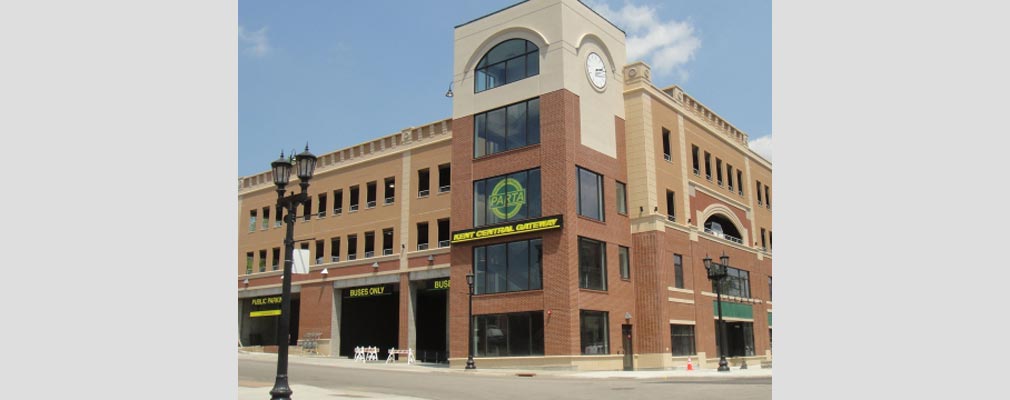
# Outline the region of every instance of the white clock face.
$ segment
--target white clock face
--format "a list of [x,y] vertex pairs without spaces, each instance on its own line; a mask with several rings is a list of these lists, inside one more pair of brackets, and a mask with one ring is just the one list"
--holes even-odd
[[602,89],[606,86],[607,74],[603,60],[597,53],[590,53],[586,61],[587,73],[592,84],[598,89]]

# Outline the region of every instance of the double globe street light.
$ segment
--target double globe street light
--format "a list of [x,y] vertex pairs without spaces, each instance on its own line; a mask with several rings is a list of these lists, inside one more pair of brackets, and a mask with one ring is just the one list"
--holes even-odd
[[[290,329],[291,277],[293,260],[294,240],[294,229],[297,207],[307,203],[309,199],[307,192],[309,181],[313,175],[317,159],[308,149],[306,144],[305,151],[291,158],[285,158],[282,151],[279,159],[271,163],[273,178],[278,196],[277,204],[278,210],[286,210],[284,220],[286,224],[286,235],[284,240],[285,252],[285,260],[282,278],[282,292],[281,313],[278,328],[278,355],[277,372],[274,386],[270,392],[272,400],[290,400],[292,392],[288,382],[288,349],[290,338]],[[290,195],[285,196],[285,189],[289,182],[292,167],[296,167],[301,192],[296,194],[293,190]]]

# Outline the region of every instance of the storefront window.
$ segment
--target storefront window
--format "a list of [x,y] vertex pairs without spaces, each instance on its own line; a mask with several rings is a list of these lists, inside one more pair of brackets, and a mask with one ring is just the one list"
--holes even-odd
[[681,325],[671,324],[671,347],[673,356],[690,356],[695,354],[694,325]]
[[579,287],[584,289],[607,290],[606,269],[606,253],[605,244],[606,243],[586,238],[579,237]]
[[476,331],[473,342],[476,356],[481,357],[494,357],[544,355],[543,311],[528,312],[503,314],[481,315],[474,316]]
[[608,312],[602,311],[598,311],[580,310],[580,326],[582,354],[609,354],[608,316]]
[[[733,296],[745,298],[751,298],[749,275],[749,272],[744,270],[728,267],[727,270],[727,276],[721,281],[720,290],[722,295]],[[712,290],[715,291],[715,282],[713,282]]]
[[481,294],[541,289],[542,239],[533,239],[478,247],[474,247],[475,290],[475,294]]

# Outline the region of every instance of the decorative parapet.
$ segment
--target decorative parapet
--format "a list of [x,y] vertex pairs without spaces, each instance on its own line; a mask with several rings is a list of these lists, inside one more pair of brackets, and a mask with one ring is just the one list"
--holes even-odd
[[683,105],[686,110],[695,116],[708,122],[714,127],[721,131],[728,137],[748,147],[748,135],[741,131],[704,105],[686,93],[679,87],[679,86],[673,85],[661,91],[673,98],[677,102]]
[[[364,158],[369,158],[396,151],[407,145],[414,146],[421,143],[439,139],[451,135],[451,119],[445,119],[418,127],[409,127],[399,132],[318,156],[316,173],[327,171]],[[261,186],[273,185],[272,172],[266,171],[258,174],[239,178],[238,182],[240,191],[255,189]]]
[[651,84],[651,69],[648,64],[638,61],[625,66],[624,69],[624,81],[625,85],[630,85],[640,83]]

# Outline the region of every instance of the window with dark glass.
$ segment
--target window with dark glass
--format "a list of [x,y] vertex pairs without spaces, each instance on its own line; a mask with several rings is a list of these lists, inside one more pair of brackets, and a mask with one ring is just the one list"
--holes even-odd
[[761,187],[762,186],[760,181],[756,181],[756,191],[757,195],[758,205],[762,205],[763,201]]
[[441,219],[437,221],[438,246],[439,248],[448,247],[450,244],[450,219]]
[[527,219],[541,216],[541,192],[540,169],[533,169],[495,177],[474,181],[474,226],[481,226],[510,221]]
[[429,228],[427,222],[418,222],[417,225],[417,239],[416,250],[425,250],[429,248]]
[[606,243],[582,237],[579,237],[579,287],[584,289],[607,290],[606,267]]
[[616,198],[617,212],[620,214],[627,214],[627,204],[626,185],[621,182],[616,182],[615,188],[616,190]]
[[541,285],[542,245],[542,239],[531,239],[484,246],[474,247],[474,258],[475,294],[482,294],[542,289]]
[[334,215],[339,215],[342,213],[343,199],[343,193],[342,189],[334,191]]
[[700,175],[699,153],[699,149],[697,145],[692,145],[692,159],[693,171],[695,175]]
[[303,206],[303,220],[308,221],[311,219],[312,213],[312,199],[310,196],[306,201]]
[[283,213],[283,209],[280,208],[275,206],[274,211],[275,217],[274,223],[274,227],[278,227],[282,226],[283,222],[282,219]]
[[727,186],[728,190],[733,191],[734,187],[733,170],[733,166],[727,163],[727,182],[728,180]]
[[704,152],[705,174],[706,180],[707,178],[710,182],[712,177],[711,172],[711,158],[710,153],[706,152]]
[[272,249],[271,260],[271,270],[278,270],[280,267],[281,249],[280,247],[276,247]]
[[768,301],[772,301],[772,278],[770,275],[768,278],[768,283],[769,297]]
[[438,167],[439,169],[439,193],[449,192],[451,187],[451,171],[450,164],[443,164]]
[[326,262],[325,257],[324,248],[325,240],[315,240],[315,254],[314,252],[315,259],[315,264],[321,264]]
[[425,168],[418,171],[418,197],[420,198],[425,197],[429,195],[430,187],[430,176],[429,169]]
[[375,243],[374,232],[364,232],[364,257],[367,258],[373,257],[375,255],[374,251]]
[[395,177],[389,177],[384,179],[384,204],[392,204],[395,200]]
[[768,248],[771,249],[773,248],[772,237],[772,231],[769,230],[768,233]]
[[338,236],[331,239],[330,256],[330,262],[336,262],[340,261],[340,250],[341,240]]
[[393,254],[393,228],[387,228],[382,231],[382,255],[389,255]]
[[267,250],[260,250],[259,253],[259,272],[265,272],[266,270],[267,254]]
[[764,187],[765,199],[766,207],[769,208],[771,207],[770,190],[769,188],[766,184]]
[[348,235],[347,242],[347,254],[348,260],[355,260],[357,255],[357,234],[352,234]]
[[621,279],[627,280],[630,279],[630,263],[629,248],[623,246],[619,246],[619,251],[620,273]]
[[539,99],[536,98],[474,115],[474,157],[478,158],[487,155],[539,143],[540,138]]
[[583,216],[602,221],[604,220],[603,181],[602,176],[589,170],[577,167],[579,191],[578,196],[578,213]]
[[544,355],[544,319],[542,311],[532,311],[506,314],[474,315],[474,324],[475,330],[472,342],[474,347],[474,354],[479,357],[498,357]]
[[609,345],[608,312],[602,311],[580,310],[580,330],[582,354],[609,354]]
[[761,233],[761,246],[764,250],[765,249],[767,248],[766,243],[766,230],[763,228],[760,229]]
[[254,259],[254,252],[247,252],[246,255],[246,273],[249,274],[253,273]]
[[257,210],[251,210],[250,212],[249,223],[249,227],[248,231],[250,232],[254,232],[256,230],[256,226]]
[[350,198],[349,201],[350,212],[358,211],[359,207],[360,197],[360,191],[358,185],[350,186],[349,193]]
[[262,229],[267,229],[269,228],[270,218],[270,207],[264,207],[262,210],[263,214],[262,219]]
[[717,180],[717,184],[721,187],[723,184],[723,182],[722,159],[716,158],[716,166]]
[[682,256],[679,254],[674,254],[673,257],[674,261],[675,283],[675,287],[682,289],[684,288],[684,276]]
[[675,205],[675,195],[673,191],[667,190],[666,193],[666,208],[667,220],[676,222]]
[[521,39],[510,39],[498,44],[485,54],[478,63],[475,69],[475,93],[493,88],[539,74],[539,48],[531,42]]
[[318,217],[325,217],[327,213],[327,193],[322,193],[318,195],[318,206],[317,211],[318,213]]
[[373,181],[366,184],[366,208],[373,208],[376,206],[377,186],[377,181]]
[[691,356],[695,355],[694,325],[685,325],[671,324],[671,348],[673,356]]
[[[720,290],[722,295],[733,296],[745,298],[751,298],[749,275],[748,271],[738,269],[731,267],[727,267],[727,275],[721,282]],[[715,283],[713,282],[712,290],[715,291]]]
[[745,195],[744,194],[744,186],[742,176],[742,171],[738,170],[737,173],[738,193],[741,196]]
[[662,128],[663,153],[665,161],[671,161],[672,159],[671,153],[670,136],[670,131],[665,128]]

